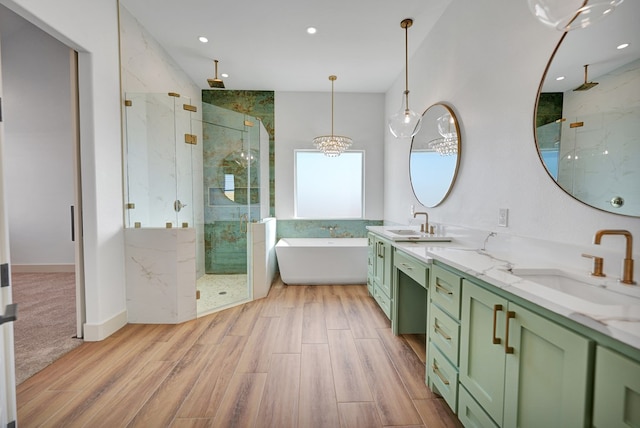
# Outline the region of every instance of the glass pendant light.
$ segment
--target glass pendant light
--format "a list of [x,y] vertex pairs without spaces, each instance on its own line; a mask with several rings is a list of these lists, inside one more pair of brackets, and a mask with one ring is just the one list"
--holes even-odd
[[405,31],[405,90],[402,97],[402,102],[400,110],[389,118],[388,125],[391,132],[396,138],[409,138],[414,136],[420,129],[422,116],[412,111],[409,107],[408,94],[409,96],[408,81],[408,29],[413,23],[412,19],[407,18],[401,21],[401,26]]
[[316,148],[324,153],[325,156],[330,157],[337,157],[352,145],[352,139],[348,137],[334,135],[334,123],[333,119],[334,115],[334,83],[338,76],[332,75],[328,79],[332,82],[331,97],[331,135],[320,136],[313,139],[313,143]]
[[544,24],[555,28],[560,31],[568,31],[576,29],[584,28],[611,14],[615,8],[625,0],[531,0],[527,0],[530,10],[538,20]]

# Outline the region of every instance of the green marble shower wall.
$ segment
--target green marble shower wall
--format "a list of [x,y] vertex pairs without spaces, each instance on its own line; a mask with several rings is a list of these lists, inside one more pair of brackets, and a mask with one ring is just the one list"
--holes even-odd
[[[269,138],[269,212],[273,216],[274,210],[274,91],[202,90],[203,110],[203,121],[221,126],[214,126],[203,134],[205,148],[204,153],[205,225],[205,272],[212,274],[233,274],[246,273],[247,263],[247,244],[245,227],[238,218],[244,211],[245,204],[241,203],[235,206],[219,194],[210,194],[210,188],[220,187],[221,166],[225,151],[229,149],[216,146],[233,144],[236,138],[234,129],[242,127],[242,120],[237,125],[238,117],[233,112],[259,119],[267,131]],[[251,203],[251,219],[260,219],[259,204],[254,203],[255,196],[253,192],[249,196]],[[215,108],[206,108],[205,103],[230,111],[226,114]],[[212,112],[216,117],[207,117],[207,112]],[[256,185],[253,181],[258,178],[252,177],[252,188]]]

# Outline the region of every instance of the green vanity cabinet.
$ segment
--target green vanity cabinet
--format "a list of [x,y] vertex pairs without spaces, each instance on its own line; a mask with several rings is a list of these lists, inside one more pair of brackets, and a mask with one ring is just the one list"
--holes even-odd
[[473,426],[476,422],[464,419],[474,406],[473,399],[499,427],[585,427],[589,420],[589,373],[592,342],[584,337],[465,279],[463,283],[461,310],[460,379],[461,388],[465,388],[465,399],[460,401],[459,418],[465,426]]
[[392,307],[393,303],[392,282],[393,259],[392,250],[393,248],[391,242],[376,235],[368,233],[370,257],[373,258],[368,280],[369,291],[388,318],[392,320]]
[[427,324],[427,305],[429,269],[428,265],[398,249],[394,249],[393,290],[394,317],[391,324],[394,335],[405,334],[425,334]]
[[426,375],[426,381],[431,390],[441,395],[453,411],[457,411],[458,391],[459,338],[460,326],[460,302],[462,278],[458,275],[438,265],[433,265],[430,272],[427,338],[428,338]]
[[616,352],[598,345],[596,353],[594,389],[593,418],[593,425],[598,428],[635,427],[640,427],[640,362],[631,360]]

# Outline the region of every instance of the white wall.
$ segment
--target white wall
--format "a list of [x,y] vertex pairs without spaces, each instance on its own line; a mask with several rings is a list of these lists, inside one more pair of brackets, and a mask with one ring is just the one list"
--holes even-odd
[[84,227],[86,308],[85,340],[100,340],[119,328],[126,322],[124,274],[124,261],[121,133],[117,3],[111,0],[97,0],[89,2],[78,0],[62,0],[54,2],[43,0],[0,0],[2,4],[20,15],[79,53],[79,81],[80,125]]
[[[586,206],[567,195],[548,177],[538,158],[533,135],[533,117],[538,87],[547,62],[562,34],[540,24],[530,13],[525,1],[488,0],[480,2],[454,0],[424,43],[410,60],[410,103],[413,110],[421,112],[433,103],[444,101],[452,105],[460,121],[462,144],[461,163],[456,184],[450,196],[438,207],[427,209],[432,221],[580,245],[591,243],[595,230],[607,228],[630,230],[636,237],[640,237],[640,219],[604,213]],[[410,204],[419,206],[411,191],[407,170],[410,141],[398,141],[386,130],[385,145],[385,184],[384,219],[390,222],[406,224]],[[404,85],[404,74],[401,74],[386,95],[386,116],[396,111]],[[509,228],[497,228],[498,208],[509,208]],[[614,237],[602,243],[622,253],[624,244]],[[624,13],[624,4],[614,13]],[[636,259],[640,249],[636,243]]]
[[[294,215],[294,149],[313,149],[312,141],[315,136],[331,134],[331,91],[325,93],[315,92],[275,92],[275,196],[276,218],[281,219],[292,219]],[[381,125],[384,121],[384,94],[358,93],[346,93],[334,92],[334,134],[351,137],[353,141],[352,150],[365,150],[365,219],[378,220],[383,219],[383,151],[384,129]]]
[[7,203],[9,214],[11,262],[13,266],[20,265],[74,265],[75,259],[74,245],[71,239],[70,205],[74,205],[73,153],[74,145],[73,124],[71,116],[71,106],[70,49],[36,27],[25,22],[19,30],[3,36],[2,49],[4,90],[3,109],[6,142],[5,155],[10,161],[6,163]]

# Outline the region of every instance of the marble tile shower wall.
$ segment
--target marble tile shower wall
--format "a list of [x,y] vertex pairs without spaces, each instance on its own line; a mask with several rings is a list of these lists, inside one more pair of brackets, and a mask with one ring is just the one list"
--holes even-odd
[[[247,214],[251,220],[261,220],[261,203],[269,205],[269,212],[274,213],[274,155],[274,93],[270,91],[218,91],[204,90],[202,94],[203,106],[204,194],[205,207],[204,211],[205,255],[205,273],[226,274],[245,273],[247,261],[246,223],[243,223],[243,215]],[[260,119],[269,136],[269,201],[259,201],[259,169],[255,168],[245,175],[241,170],[225,171],[225,169],[234,168],[233,163],[225,160],[235,152],[247,147],[247,141],[255,142],[259,140],[260,126],[246,127],[244,123],[245,115]],[[232,173],[236,180],[236,202],[229,199],[224,193],[224,173]],[[260,150],[252,145],[252,149]]]
[[269,205],[269,210],[270,216],[275,216],[275,183],[274,179],[275,175],[275,116],[274,91],[225,90],[202,90],[202,102],[240,113],[252,116],[260,120],[268,132],[269,138],[269,192],[270,196]]

